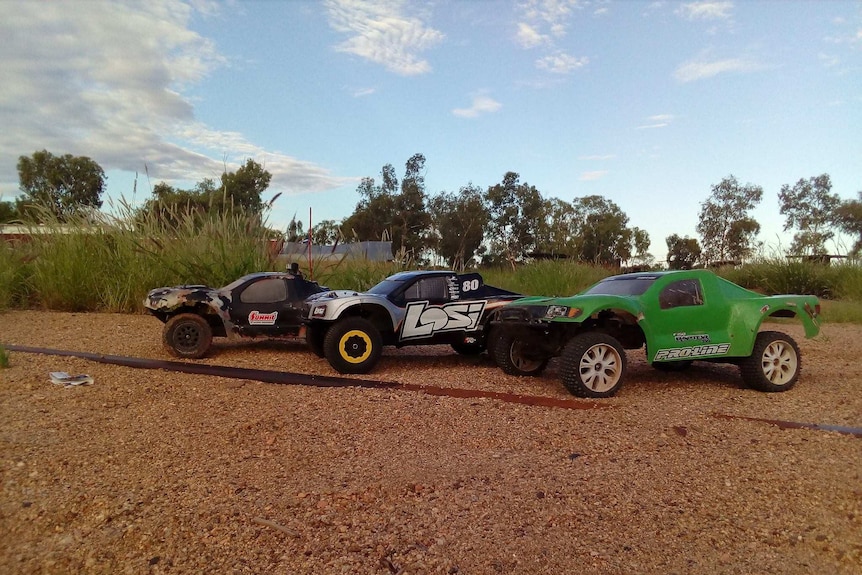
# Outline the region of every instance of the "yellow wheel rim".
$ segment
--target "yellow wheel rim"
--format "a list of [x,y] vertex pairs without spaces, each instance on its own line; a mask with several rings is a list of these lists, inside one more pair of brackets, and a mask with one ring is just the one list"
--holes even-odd
[[359,364],[367,360],[371,355],[373,348],[372,342],[368,334],[360,330],[350,330],[343,335],[339,341],[339,351],[343,360],[353,364]]

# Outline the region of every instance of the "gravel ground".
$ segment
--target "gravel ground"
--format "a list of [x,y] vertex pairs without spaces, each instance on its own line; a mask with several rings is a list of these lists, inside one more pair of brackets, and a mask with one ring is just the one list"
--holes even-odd
[[[765,394],[743,388],[736,367],[701,363],[678,375],[652,370],[638,353],[629,354],[629,380],[616,397],[598,402],[607,408],[584,410],[529,406],[491,399],[466,399],[399,390],[303,387],[112,366],[80,359],[11,352],[11,367],[0,371],[0,563],[1,573],[259,573],[372,574],[705,573],[862,574],[862,438],[830,431],[782,428],[753,420],[717,418],[715,413],[862,428],[862,327],[827,325],[816,339],[806,341],[795,324],[769,326],[792,334],[801,345],[805,370],[799,384],[787,393]],[[0,314],[0,342],[169,360],[161,345],[161,323],[148,316],[21,311]],[[555,361],[541,378],[514,378],[501,373],[486,356],[467,359],[439,347],[388,349],[371,379],[571,399],[557,380]],[[299,342],[216,342],[207,363],[330,375],[336,373]],[[66,388],[49,383],[49,371],[91,374],[94,385]]]

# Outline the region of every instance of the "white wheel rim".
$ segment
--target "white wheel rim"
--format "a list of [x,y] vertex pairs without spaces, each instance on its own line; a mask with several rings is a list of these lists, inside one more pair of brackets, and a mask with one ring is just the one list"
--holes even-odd
[[622,367],[622,358],[614,347],[606,344],[596,344],[589,348],[582,356],[580,362],[580,379],[585,386],[592,391],[600,393],[608,392],[616,386],[620,379]]
[[792,347],[787,342],[778,340],[769,344],[764,351],[762,357],[762,366],[763,374],[769,382],[775,385],[786,385],[795,375],[798,368],[798,360],[795,352]]

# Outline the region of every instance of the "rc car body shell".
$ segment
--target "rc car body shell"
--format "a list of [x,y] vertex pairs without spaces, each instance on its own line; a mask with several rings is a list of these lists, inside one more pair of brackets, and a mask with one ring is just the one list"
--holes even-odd
[[147,311],[165,323],[178,314],[191,313],[204,317],[212,329],[213,335],[232,338],[265,336],[272,337],[300,335],[302,302],[307,296],[327,290],[315,282],[307,280],[300,275],[287,272],[260,272],[244,276],[221,288],[214,288],[203,285],[186,285],[156,288],[149,292],[143,304]]
[[648,273],[624,274],[604,279],[581,293],[570,297],[530,297],[521,299],[500,309],[492,320],[503,332],[529,339],[549,356],[558,355],[566,342],[579,333],[595,330],[613,335],[628,349],[646,348],[648,362],[687,361],[695,359],[741,358],[750,356],[762,324],[768,317],[796,317],[801,321],[807,338],[819,333],[819,300],[812,295],[783,295],[765,296],[741,287],[705,269]]
[[[318,347],[337,370],[352,373],[366,373],[376,363],[378,355],[369,353],[367,364],[365,351],[378,336],[382,345],[393,346],[440,344],[450,344],[462,353],[477,353],[483,350],[486,344],[489,314],[497,308],[522,296],[516,293],[484,284],[479,274],[458,274],[453,271],[435,271],[402,272],[390,276],[366,292],[343,290],[325,292],[309,297],[304,304],[303,319],[309,327],[309,334],[317,334],[318,342],[310,341],[312,348]],[[373,338],[365,331],[360,343],[362,348],[351,357],[342,344],[333,344],[327,353],[324,349],[323,342],[327,332],[347,319],[360,317],[368,322],[365,326],[376,331]]]

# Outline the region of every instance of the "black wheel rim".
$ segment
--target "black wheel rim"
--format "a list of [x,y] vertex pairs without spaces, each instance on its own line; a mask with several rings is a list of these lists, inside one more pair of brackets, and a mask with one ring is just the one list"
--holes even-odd
[[199,344],[201,337],[200,331],[196,325],[192,324],[183,324],[178,326],[175,332],[175,344],[178,348],[189,351],[196,349]]

